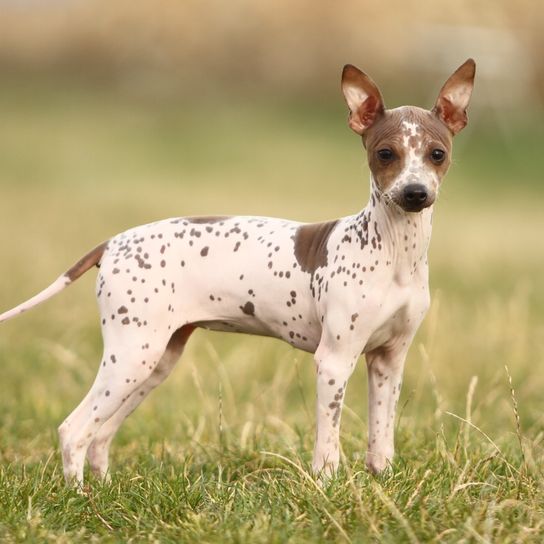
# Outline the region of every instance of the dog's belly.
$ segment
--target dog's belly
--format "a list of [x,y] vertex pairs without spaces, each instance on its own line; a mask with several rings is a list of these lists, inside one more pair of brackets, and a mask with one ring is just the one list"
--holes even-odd
[[270,337],[283,340],[298,349],[312,353],[316,351],[319,341],[321,335],[320,328],[309,328],[301,333],[297,332],[290,336],[290,331],[259,324],[238,319],[234,320],[223,319],[219,321],[207,321],[194,323],[196,326],[207,330],[226,332],[242,333]]

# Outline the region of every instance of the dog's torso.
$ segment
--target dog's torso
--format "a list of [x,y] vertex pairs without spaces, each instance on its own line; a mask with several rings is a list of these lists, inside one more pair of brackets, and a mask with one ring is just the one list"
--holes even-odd
[[414,220],[414,232],[401,248],[404,258],[399,260],[390,234],[384,236],[375,207],[371,204],[359,214],[324,223],[306,224],[275,218],[235,216],[229,217],[173,218],[133,228],[111,239],[102,260],[97,286],[103,328],[124,336],[137,329],[140,336],[172,332],[187,324],[213,330],[250,333],[281,338],[296,348],[315,353],[325,325],[338,342],[356,341],[360,326],[374,331],[362,346],[362,351],[380,346],[405,328],[416,306],[424,308],[428,298],[426,247]]

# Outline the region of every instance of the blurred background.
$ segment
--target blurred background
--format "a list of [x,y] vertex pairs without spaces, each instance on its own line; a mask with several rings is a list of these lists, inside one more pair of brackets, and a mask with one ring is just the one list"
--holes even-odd
[[[544,302],[544,129],[544,7],[537,0],[497,0],[344,2],[219,0],[212,1],[0,0],[0,304],[6,309],[40,289],[97,243],[133,225],[177,215],[238,214],[273,215],[313,222],[356,212],[366,204],[369,174],[360,141],[347,127],[347,114],[339,86],[342,66],[349,61],[370,74],[378,83],[389,107],[410,103],[431,108],[443,82],[469,55],[477,61],[476,86],[469,112],[470,124],[456,139],[453,163],[437,206],[430,258],[433,307],[411,352],[405,391],[405,428],[422,431],[421,417],[428,417],[434,430],[447,410],[464,410],[466,390],[473,375],[480,379],[473,406],[485,429],[512,428],[510,396],[503,365],[508,364],[518,391],[524,428],[536,447],[542,441]],[[200,399],[177,406],[178,394],[209,397],[210,427],[216,419],[218,383],[226,387],[225,420],[236,430],[251,421],[270,426],[312,422],[311,410],[301,411],[300,397],[313,399],[312,363],[297,367],[307,357],[269,340],[197,334],[189,347],[188,360],[164,387],[171,393],[172,411],[163,411],[170,401],[151,401],[143,409],[162,432],[174,412],[197,418]],[[80,400],[94,373],[101,349],[92,293],[94,278],[91,273],[69,291],[34,312],[1,327],[0,358],[19,410],[26,411],[29,437],[61,418]],[[360,434],[365,401],[360,382],[347,394],[353,426]],[[8,416],[16,409],[5,395],[2,424],[20,436],[22,425]],[[23,382],[29,365],[43,375],[30,392]],[[40,401],[54,389],[56,402]],[[271,364],[255,365],[255,354]],[[277,395],[264,394],[268,388],[277,389]]]

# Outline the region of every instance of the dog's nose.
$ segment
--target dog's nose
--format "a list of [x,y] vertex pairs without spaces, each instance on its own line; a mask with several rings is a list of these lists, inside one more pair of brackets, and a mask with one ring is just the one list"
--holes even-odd
[[415,209],[421,209],[426,203],[429,195],[427,190],[425,186],[421,184],[410,184],[405,187],[403,191],[403,195],[404,201],[408,208]]

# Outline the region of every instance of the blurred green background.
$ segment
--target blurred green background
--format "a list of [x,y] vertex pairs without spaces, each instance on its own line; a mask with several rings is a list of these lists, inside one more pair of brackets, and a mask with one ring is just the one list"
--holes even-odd
[[[422,540],[448,533],[451,542],[473,541],[474,535],[496,535],[498,542],[521,541],[529,534],[542,538],[544,339],[544,62],[544,6],[535,0],[328,2],[301,0],[252,1],[140,0],[0,0],[0,309],[10,308],[44,287],[96,244],[129,227],[174,215],[253,214],[317,221],[354,213],[366,204],[370,177],[360,141],[347,127],[347,113],[339,87],[342,65],[353,63],[376,79],[390,108],[407,103],[431,107],[444,80],[470,55],[478,64],[469,125],[455,140],[454,160],[436,205],[430,254],[432,307],[410,351],[399,411],[395,471],[384,487],[400,510],[383,514],[376,505],[375,480],[357,485],[346,504],[355,504],[365,492],[370,515],[352,515],[341,499],[334,507],[351,535],[390,531],[391,542],[397,542],[398,511],[403,511]],[[106,499],[102,510],[122,508],[137,479],[160,489],[166,478],[144,475],[163,459],[176,475],[184,462],[188,486],[206,486],[210,495],[193,509],[203,542],[213,526],[219,543],[224,539],[222,515],[228,516],[234,533],[264,514],[260,506],[214,496],[239,484],[253,498],[265,497],[284,480],[294,482],[294,492],[271,501],[289,515],[301,508],[293,524],[270,514],[269,523],[306,541],[330,534],[330,521],[304,517],[316,494],[311,486],[308,503],[295,506],[305,481],[292,466],[288,474],[258,472],[269,463],[262,450],[279,453],[291,461],[309,463],[314,433],[314,367],[310,356],[270,339],[196,331],[172,377],[126,423],[113,446],[113,468],[126,477],[118,498]],[[52,541],[67,530],[106,531],[93,512],[82,521],[76,508],[64,508],[55,428],[83,397],[94,377],[102,349],[91,272],[56,299],[0,327],[0,493],[8,535],[34,523],[52,526]],[[362,479],[366,436],[366,366],[360,363],[348,388],[342,426],[342,445],[348,464]],[[155,520],[145,498],[139,508],[130,503],[120,519],[104,514],[125,540],[147,538],[148,526],[165,530],[163,508]],[[528,475],[529,483],[506,478],[488,462],[498,456]],[[190,513],[185,496],[170,491],[182,516]],[[511,372],[517,406],[513,402],[505,364]],[[488,508],[502,518],[500,528],[488,515]],[[132,519],[144,520],[138,533],[132,532]],[[422,486],[428,482],[421,504],[415,498]],[[459,421],[456,416],[468,419],[483,432]],[[265,528],[260,541],[275,541]],[[53,494],[41,485],[51,479]]]
[[[531,1],[388,2],[234,1],[229,2],[2,0],[0,23],[0,304],[8,309],[47,284],[95,244],[131,226],[170,216],[208,214],[256,214],[315,221],[356,212],[366,204],[369,174],[360,141],[347,127],[345,106],[339,88],[341,67],[349,61],[373,75],[390,107],[408,103],[431,107],[443,82],[469,55],[477,60],[477,78],[468,127],[456,139],[453,163],[436,208],[430,257],[433,307],[410,353],[405,391],[404,428],[418,433],[441,426],[444,410],[464,411],[467,387],[474,374],[480,379],[474,402],[481,425],[493,436],[511,438],[513,412],[503,365],[508,364],[518,390],[524,431],[535,448],[541,448],[544,305],[544,174],[543,4]],[[67,292],[28,315],[1,326],[0,351],[6,391],[18,393],[3,395],[4,454],[9,461],[43,453],[34,442],[50,448],[54,428],[82,396],[92,379],[101,352],[91,273]],[[231,391],[224,415],[235,435],[247,423],[312,427],[313,369],[310,358],[272,340],[199,333],[192,339],[184,362],[158,396],[154,396],[124,430],[125,441],[154,425],[159,434],[184,415],[189,423],[201,417],[202,398],[208,398],[209,429],[215,429],[219,384]],[[345,432],[364,440],[364,365],[360,365],[355,385],[348,390],[348,413]],[[25,378],[31,368],[37,379]]]

